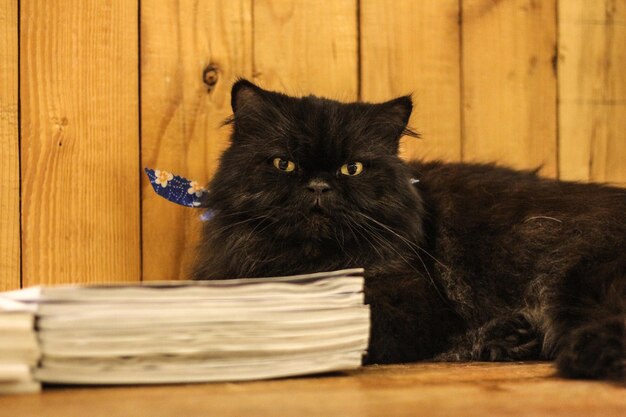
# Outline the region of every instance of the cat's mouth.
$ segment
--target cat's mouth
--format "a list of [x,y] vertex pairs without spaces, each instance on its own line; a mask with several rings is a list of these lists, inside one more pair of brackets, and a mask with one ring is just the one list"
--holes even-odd
[[312,239],[316,241],[322,239],[326,239],[332,236],[333,230],[331,220],[327,212],[322,212],[319,208],[311,211],[306,220],[306,225],[301,230],[308,239]]
[[316,203],[312,205],[309,211],[309,217],[318,220],[327,219],[331,217],[330,212],[326,207],[322,205],[318,202],[316,202]]
[[309,227],[311,231],[315,231],[315,235],[323,234],[327,232],[330,225],[331,216],[329,211],[322,206],[318,205],[313,205],[309,211],[307,218]]
[[321,206],[317,204],[316,204],[311,208],[310,213],[313,215],[324,215],[327,213],[325,209]]

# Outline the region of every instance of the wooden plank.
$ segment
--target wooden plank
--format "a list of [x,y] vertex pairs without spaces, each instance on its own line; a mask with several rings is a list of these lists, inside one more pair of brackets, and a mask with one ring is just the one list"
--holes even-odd
[[83,388],[45,390],[42,394],[4,397],[0,400],[4,414],[13,417],[87,415],[91,417],[107,417],[128,416],[130,410],[136,410],[136,414],[157,417],[176,415],[187,416],[281,416],[285,417],[370,416],[502,416],[600,417],[623,416],[626,409],[626,397],[623,386],[604,382],[577,380],[564,380],[553,376],[554,370],[550,364],[471,363],[467,364],[431,363],[367,367],[341,375],[309,377],[239,383],[221,383],[186,385]]
[[535,168],[542,165],[541,173],[548,176],[557,176],[557,144],[556,77],[553,65],[553,60],[556,47],[556,0],[510,0],[504,1],[482,0],[463,0],[462,5],[462,91],[464,129],[463,152],[465,161],[495,161],[517,168]]
[[626,85],[626,0],[585,1],[581,0],[559,0],[559,114],[560,174],[563,179],[626,183]]
[[[230,87],[237,76],[252,77],[252,11],[251,0],[160,1],[146,0],[141,2],[141,77],[142,165],[174,172],[205,183],[216,169],[219,156],[228,143],[229,128],[220,128],[221,123],[230,113]],[[148,181],[143,177],[142,198],[143,280],[185,278],[193,256],[200,228],[199,211],[175,205],[155,195]],[[203,71],[209,64],[217,69],[210,74],[217,76],[217,81],[210,90],[203,81]]]
[[254,51],[255,79],[264,87],[278,90],[290,94],[314,94],[347,101],[356,100],[358,93],[357,0],[309,1],[296,2],[289,0],[256,0],[254,4]]
[[22,133],[21,146],[23,257],[23,285],[78,282],[135,281],[140,277],[139,238],[138,71],[137,2],[118,0],[104,2],[27,0],[21,2],[20,61]]
[[410,125],[422,134],[423,140],[404,138],[401,148],[404,158],[459,160],[461,156],[460,99],[459,0],[396,1],[392,0],[363,0],[360,7],[361,35],[361,83],[362,99],[366,101],[385,101],[397,96],[412,93],[414,104]]
[[0,183],[0,255],[0,291],[15,289],[20,287],[20,248],[19,169],[18,106],[18,26],[17,3],[13,0],[0,0],[0,175],[2,179]]

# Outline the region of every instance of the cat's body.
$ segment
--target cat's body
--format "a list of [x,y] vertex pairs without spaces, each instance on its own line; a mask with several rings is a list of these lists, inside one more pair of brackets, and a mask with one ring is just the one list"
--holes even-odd
[[424,359],[453,360],[515,360],[556,358],[564,376],[623,378],[626,355],[626,190],[591,184],[576,184],[543,179],[531,172],[518,172],[490,165],[402,162],[397,156],[398,141],[405,129],[412,103],[405,97],[378,105],[340,103],[311,97],[296,99],[261,89],[243,80],[233,87],[234,128],[232,146],[224,153],[207,202],[217,215],[206,225],[194,275],[196,279],[290,274],[364,266],[366,273],[366,298],[372,309],[372,334],[367,361],[376,363],[403,362]]

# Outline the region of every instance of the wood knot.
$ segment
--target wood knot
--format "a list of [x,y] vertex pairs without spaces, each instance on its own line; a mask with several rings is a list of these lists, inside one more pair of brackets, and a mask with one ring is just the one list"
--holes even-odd
[[219,67],[215,64],[211,63],[204,69],[203,74],[203,81],[207,87],[209,94],[213,91],[218,81],[219,77]]

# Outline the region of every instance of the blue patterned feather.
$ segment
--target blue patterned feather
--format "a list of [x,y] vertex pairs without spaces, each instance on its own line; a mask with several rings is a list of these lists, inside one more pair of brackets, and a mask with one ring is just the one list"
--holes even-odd
[[208,191],[202,187],[195,181],[191,181],[183,177],[171,173],[167,171],[149,169],[145,167],[145,171],[154,190],[158,195],[174,203],[188,207],[199,208],[203,208],[203,197]]

